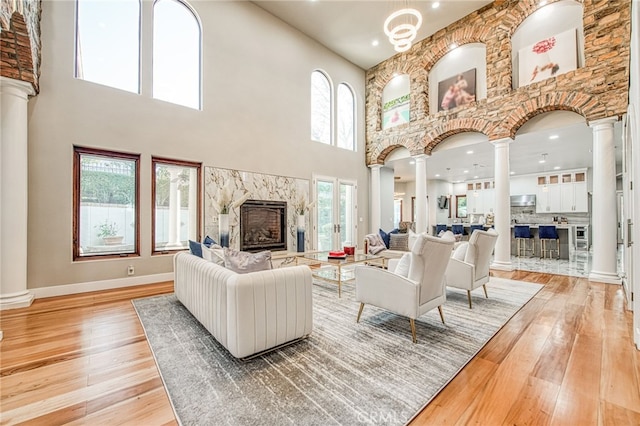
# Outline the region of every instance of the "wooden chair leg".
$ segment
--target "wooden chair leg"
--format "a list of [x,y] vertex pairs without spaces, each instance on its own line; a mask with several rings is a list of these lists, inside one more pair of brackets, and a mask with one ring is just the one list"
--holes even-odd
[[483,288],[485,295],[486,298],[488,298],[488,295],[486,285],[483,284]]
[[445,323],[444,317],[443,315],[442,306],[438,306],[438,310],[443,324]]
[[472,309],[472,305],[471,292],[470,290],[467,290],[468,296],[469,308]]
[[357,322],[358,324],[361,316],[361,314],[365,305],[364,303],[361,303],[359,309],[359,311],[357,317]]
[[414,344],[417,343],[416,331],[415,324],[415,320],[411,318],[409,319],[411,328],[412,335],[412,339]]

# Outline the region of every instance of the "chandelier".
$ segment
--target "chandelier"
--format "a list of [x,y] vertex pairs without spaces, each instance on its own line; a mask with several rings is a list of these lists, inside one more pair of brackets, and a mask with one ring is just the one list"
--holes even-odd
[[[385,33],[388,37],[390,42],[394,47],[395,51],[400,52],[407,51],[411,46],[412,41],[416,38],[418,29],[421,27],[422,19],[420,12],[415,9],[407,8],[393,12],[385,21],[384,28]],[[396,21],[393,27],[391,26],[394,20]],[[410,21],[416,21],[413,23]],[[403,20],[406,22],[401,22]]]

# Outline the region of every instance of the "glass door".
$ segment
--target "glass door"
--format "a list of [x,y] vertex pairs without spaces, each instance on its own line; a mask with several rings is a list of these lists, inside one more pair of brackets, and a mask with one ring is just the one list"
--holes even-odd
[[317,250],[324,251],[341,249],[346,245],[355,245],[357,226],[356,213],[357,185],[353,182],[331,177],[314,177],[314,186],[317,214],[315,215],[316,221],[314,225],[316,246]]

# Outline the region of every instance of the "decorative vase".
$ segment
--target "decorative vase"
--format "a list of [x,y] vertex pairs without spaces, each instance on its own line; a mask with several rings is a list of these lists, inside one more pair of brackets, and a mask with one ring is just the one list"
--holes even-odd
[[305,252],[305,215],[298,215],[297,220],[297,252]]
[[223,214],[219,214],[218,218],[219,220],[218,226],[219,228],[219,242],[222,247],[229,247],[229,214],[225,213]]

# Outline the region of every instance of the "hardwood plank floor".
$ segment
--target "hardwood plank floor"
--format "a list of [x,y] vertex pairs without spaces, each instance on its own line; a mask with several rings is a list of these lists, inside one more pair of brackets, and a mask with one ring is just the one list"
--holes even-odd
[[[593,282],[580,278],[522,271],[494,271],[495,276],[545,284],[544,288],[506,324],[503,328],[413,421],[412,425],[469,424],[493,425],[498,424],[545,425],[567,424],[640,425],[640,354],[632,344],[632,314],[625,310],[621,287]],[[0,312],[0,320],[5,339],[0,343],[0,424],[117,424],[154,425],[177,424],[142,328],[131,304],[131,299],[173,292],[173,282],[37,300],[28,308]]]

